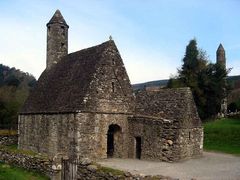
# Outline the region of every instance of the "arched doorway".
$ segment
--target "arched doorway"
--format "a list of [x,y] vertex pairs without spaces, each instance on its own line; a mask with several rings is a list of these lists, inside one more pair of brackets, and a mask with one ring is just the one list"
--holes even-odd
[[121,157],[122,149],[122,136],[121,127],[119,125],[115,124],[111,124],[108,129],[107,136],[107,156],[108,158],[115,157]]

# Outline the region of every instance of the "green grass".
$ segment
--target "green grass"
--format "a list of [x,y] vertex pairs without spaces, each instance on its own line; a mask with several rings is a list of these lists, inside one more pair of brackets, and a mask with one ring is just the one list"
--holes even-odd
[[205,150],[216,151],[233,154],[238,155],[240,155],[240,119],[236,119],[224,118],[215,121],[209,122],[204,124],[204,148]]
[[24,169],[16,167],[11,166],[7,164],[1,163],[0,161],[0,180],[46,180],[50,179],[46,176],[36,172],[30,171],[28,171]]
[[120,170],[111,168],[110,167],[106,167],[100,166],[101,167],[97,167],[100,168],[97,170],[105,173],[111,173],[113,175],[118,175],[123,176],[124,174],[124,172]]
[[17,148],[17,144],[11,144],[13,145],[9,145],[5,146],[6,145],[0,145],[0,149],[5,150],[11,153],[16,154],[22,154],[32,156],[39,157],[45,159],[49,159],[49,157],[47,155],[42,153],[40,154],[36,152],[34,152],[30,150],[25,150],[19,149]]
[[7,135],[17,135],[17,131],[15,130],[1,129],[0,130],[0,135],[4,135],[2,136]]

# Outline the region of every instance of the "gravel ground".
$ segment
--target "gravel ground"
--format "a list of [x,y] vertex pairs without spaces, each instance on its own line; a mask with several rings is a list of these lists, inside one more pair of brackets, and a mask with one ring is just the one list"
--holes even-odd
[[191,179],[193,178],[199,180],[240,180],[240,157],[227,154],[208,152],[204,152],[203,157],[196,159],[192,159],[181,162],[170,163],[162,162],[148,161],[133,159],[117,159],[113,158],[100,161],[99,163],[105,166],[119,169],[128,171],[132,173],[150,175],[158,175],[169,176],[173,178],[179,178],[180,180]]

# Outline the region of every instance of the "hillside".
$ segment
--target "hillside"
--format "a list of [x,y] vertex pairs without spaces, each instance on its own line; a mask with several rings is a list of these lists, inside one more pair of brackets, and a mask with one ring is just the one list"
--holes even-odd
[[[168,79],[163,79],[165,80],[159,80],[146,82],[142,83],[134,84],[132,86],[134,90],[140,89],[144,89],[146,87],[165,87],[167,85],[168,81]],[[227,79],[228,83],[231,84],[232,88],[235,89],[239,89],[240,87],[240,75],[236,75],[238,76],[229,76]]]
[[17,122],[17,114],[19,110],[23,104],[29,93],[29,92],[35,84],[36,80],[33,76],[28,73],[23,72],[13,67],[11,68],[2,64],[0,64],[0,128],[7,128],[11,126]]
[[163,79],[165,80],[159,80],[146,82],[142,83],[134,84],[132,86],[134,90],[140,89],[144,89],[146,87],[153,87],[160,86],[158,87],[162,86],[166,86],[168,82],[168,79]]

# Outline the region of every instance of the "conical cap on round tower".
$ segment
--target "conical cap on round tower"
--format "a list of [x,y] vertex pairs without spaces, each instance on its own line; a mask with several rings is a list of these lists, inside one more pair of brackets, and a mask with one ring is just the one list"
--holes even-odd
[[221,51],[225,51],[223,46],[220,42],[219,48],[218,46],[217,52]]
[[57,23],[63,24],[67,26],[68,26],[60,11],[61,10],[56,10],[56,11],[53,16],[47,24],[47,25]]

